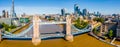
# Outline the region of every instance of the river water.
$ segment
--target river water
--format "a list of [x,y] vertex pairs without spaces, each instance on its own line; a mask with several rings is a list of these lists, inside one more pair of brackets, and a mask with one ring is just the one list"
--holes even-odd
[[[43,33],[43,35],[47,34],[51,34],[62,33],[63,32],[63,28],[58,25],[54,24],[48,24],[44,25],[39,25],[39,30],[42,36]],[[27,33],[23,35],[24,37],[24,35],[31,36],[32,36],[33,32],[33,28],[31,28]],[[42,20],[42,22],[47,22],[44,20]]]

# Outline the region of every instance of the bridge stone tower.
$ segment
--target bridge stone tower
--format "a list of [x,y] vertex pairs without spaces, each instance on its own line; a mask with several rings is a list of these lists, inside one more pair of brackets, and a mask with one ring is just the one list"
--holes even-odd
[[38,16],[33,16],[33,33],[32,42],[34,45],[38,45],[41,41],[41,39],[39,29],[39,22],[40,20]]
[[65,39],[69,41],[69,42],[73,42],[73,35],[71,33],[71,18],[72,17],[68,16],[66,18],[66,34]]

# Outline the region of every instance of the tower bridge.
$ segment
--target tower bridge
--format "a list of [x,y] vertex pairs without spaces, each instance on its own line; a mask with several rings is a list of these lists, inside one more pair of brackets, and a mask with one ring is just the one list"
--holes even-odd
[[[41,22],[38,16],[33,16],[33,21],[32,24],[29,26],[30,27],[18,34],[12,34],[12,33],[6,31],[2,32],[0,31],[0,42],[2,40],[2,38],[8,38],[9,39],[10,38],[11,39],[11,38],[14,39],[14,38],[20,38],[21,39],[29,38],[32,39],[32,42],[34,45],[38,45],[41,42],[41,39],[44,39],[44,38],[49,38],[49,37],[65,37],[66,40],[68,40],[69,42],[73,42],[73,35],[78,34],[78,33],[84,33],[84,32],[87,32],[91,30],[89,28],[87,28],[80,30],[76,28],[74,26],[72,26],[72,24],[71,24],[71,17],[69,16],[66,17],[66,21],[61,22],[61,21],[56,22],[54,21],[54,22]],[[66,27],[65,28],[66,29],[66,33],[64,34],[41,35],[41,32],[39,31],[39,29],[41,25],[46,25],[46,24],[65,24]],[[11,17],[16,18],[16,14],[14,9],[14,0],[12,0],[12,14]],[[72,32],[72,29],[71,28],[75,28],[78,32]],[[33,31],[32,32],[30,32],[30,29],[32,29],[33,28]],[[29,34],[29,33],[32,33],[32,34]],[[4,32],[6,32],[5,34]],[[86,26],[89,27],[89,26]],[[40,25],[40,26],[39,25]],[[71,27],[72,26],[72,27]]]
[[[9,39],[13,38],[14,39],[15,38],[20,39],[24,39],[28,38],[32,39],[33,44],[36,45],[40,43],[42,38],[43,39],[54,37],[66,37],[64,38],[70,42],[74,41],[73,40],[73,35],[82,33],[90,31],[90,28],[92,27],[88,26],[85,28],[80,30],[75,27],[71,24],[71,20],[70,16],[68,16],[66,17],[66,21],[60,22],[56,21],[58,22],[53,21],[55,22],[41,22],[39,18],[37,17],[39,16],[33,16],[33,20],[32,24],[29,25],[29,29],[28,27],[27,29],[23,31],[18,34],[13,34],[9,32],[6,31],[6,33],[1,32],[3,33],[1,33],[2,37],[0,39],[3,38],[9,38],[7,39],[11,38]],[[60,33],[52,34],[46,34],[48,35],[44,34],[44,35],[40,33],[42,32],[38,29],[42,26],[40,25],[46,25],[47,24],[60,24],[60,25],[62,24],[67,27],[65,27],[66,32],[65,30],[66,33],[65,34],[61,33],[63,34]],[[33,31],[29,31],[32,29],[33,27]],[[73,32],[75,30],[78,32]],[[73,29],[74,29],[74,30],[73,31]]]
[[32,40],[33,44],[37,45],[38,44],[41,42],[41,39],[38,38],[40,38],[39,25],[44,24],[66,24],[66,32],[65,39],[71,42],[73,41],[73,35],[71,33],[71,20],[70,16],[67,16],[66,18],[66,22],[41,22],[41,21],[38,16],[33,16],[33,35]]

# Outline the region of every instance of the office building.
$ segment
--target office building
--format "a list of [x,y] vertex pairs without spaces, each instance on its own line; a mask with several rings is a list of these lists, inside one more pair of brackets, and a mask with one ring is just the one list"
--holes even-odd
[[61,9],[61,15],[64,16],[65,16],[66,12],[65,13],[65,8]]
[[80,10],[78,5],[76,3],[74,6],[74,14],[76,17],[79,13],[79,9]]
[[12,0],[12,18],[16,18],[17,17],[15,12],[14,5],[14,0]]
[[2,13],[2,17],[5,17],[5,10],[3,10]]
[[83,16],[87,16],[88,12],[87,13],[87,9],[83,9],[83,14],[82,12]]

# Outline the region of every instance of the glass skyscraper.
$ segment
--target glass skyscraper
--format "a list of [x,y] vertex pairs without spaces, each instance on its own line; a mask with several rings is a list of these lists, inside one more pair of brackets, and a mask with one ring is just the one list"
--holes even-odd
[[77,4],[75,4],[74,7],[74,13],[76,17],[78,13],[78,8],[79,8]]
[[83,16],[86,16],[88,14],[87,9],[83,9]]
[[64,16],[65,16],[66,12],[65,14],[65,8],[61,9],[61,15]]
[[80,12],[80,8],[79,7],[78,12],[79,16],[82,15],[81,10]]
[[5,10],[2,11],[2,16],[5,17]]
[[14,8],[14,0],[12,0],[12,18],[16,18],[16,14]]
[[78,16],[79,15],[80,17],[81,13],[79,6],[76,4],[74,6],[74,12],[75,16]]
[[101,13],[99,12],[97,12],[97,16],[100,17],[101,15]]

